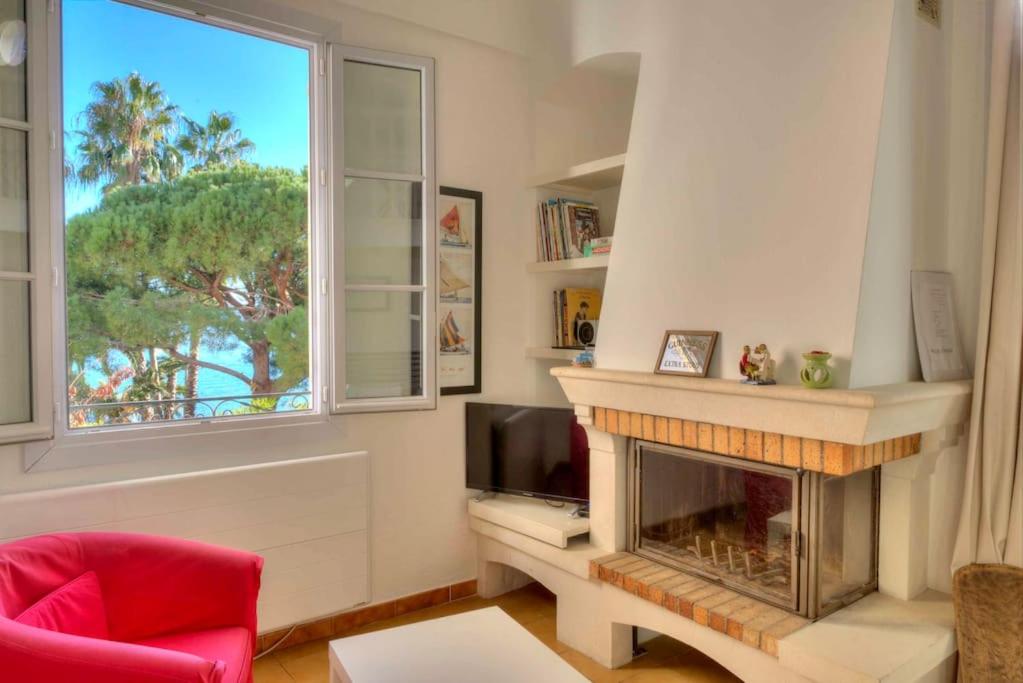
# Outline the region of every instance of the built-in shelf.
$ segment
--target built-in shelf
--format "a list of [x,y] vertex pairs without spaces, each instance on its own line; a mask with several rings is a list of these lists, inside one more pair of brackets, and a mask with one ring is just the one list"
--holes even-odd
[[580,349],[570,349],[546,347],[527,347],[526,352],[526,356],[530,358],[565,361],[571,362],[584,350]]
[[602,270],[607,269],[609,261],[609,254],[603,254],[589,257],[566,259],[552,261],[527,263],[527,271],[533,273],[543,273],[573,271],[590,270]]
[[533,186],[553,186],[571,188],[576,188],[586,191],[598,190],[621,184],[625,165],[626,155],[620,154],[576,165],[559,171],[534,177]]
[[468,511],[471,516],[514,531],[559,548],[567,548],[569,539],[589,532],[589,522],[588,518],[574,517],[571,513],[577,506],[573,504],[565,504],[558,507],[554,507],[541,500],[519,496],[498,494],[494,497],[481,500],[469,500]]

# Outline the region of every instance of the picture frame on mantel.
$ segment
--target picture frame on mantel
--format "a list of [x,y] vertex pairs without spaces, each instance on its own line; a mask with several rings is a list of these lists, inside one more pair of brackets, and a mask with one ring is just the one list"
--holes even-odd
[[483,196],[480,191],[440,186],[437,205],[438,303],[439,344],[438,381],[441,396],[481,393],[482,271]]
[[700,331],[670,330],[665,332],[656,366],[654,372],[660,374],[707,377],[718,337],[718,331]]

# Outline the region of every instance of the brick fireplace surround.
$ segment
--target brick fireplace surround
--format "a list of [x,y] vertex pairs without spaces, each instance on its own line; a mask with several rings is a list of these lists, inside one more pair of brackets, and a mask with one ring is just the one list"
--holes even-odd
[[[558,638],[611,668],[631,660],[631,626],[642,626],[670,635],[701,650],[746,680],[902,680],[946,680],[954,659],[950,599],[927,589],[929,476],[942,449],[957,440],[969,411],[970,383],[911,383],[858,390],[817,391],[791,386],[754,387],[727,380],[686,378],[601,369],[557,368],[553,370],[590,439],[590,524],[588,537],[559,549],[479,518],[469,522],[478,535],[479,593],[489,598],[535,578],[558,595]],[[815,622],[704,580],[627,552],[627,461],[631,438],[786,467],[844,476],[880,465],[881,479],[878,592]]]

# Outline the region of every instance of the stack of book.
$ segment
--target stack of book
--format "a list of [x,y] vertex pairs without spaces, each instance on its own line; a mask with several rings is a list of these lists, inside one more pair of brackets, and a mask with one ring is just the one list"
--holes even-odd
[[590,240],[584,247],[584,256],[590,256],[605,255],[611,252],[613,236],[607,236],[605,237],[598,237]]
[[599,210],[594,204],[581,200],[553,198],[538,203],[537,212],[537,260],[542,262],[584,257],[584,248],[590,241],[599,237]]
[[600,290],[587,288],[568,288],[554,291],[554,337],[553,344],[555,348],[585,348],[576,337],[576,322],[583,320],[598,321],[600,313],[602,295]]

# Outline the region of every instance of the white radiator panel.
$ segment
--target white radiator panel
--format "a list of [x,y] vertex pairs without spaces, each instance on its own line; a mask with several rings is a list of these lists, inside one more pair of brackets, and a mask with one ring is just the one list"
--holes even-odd
[[368,508],[369,474],[368,454],[360,452],[164,477],[0,496],[0,542],[26,536],[59,531],[127,531],[181,537],[256,552],[266,559],[259,605],[259,630],[263,632],[336,612],[369,600]]

